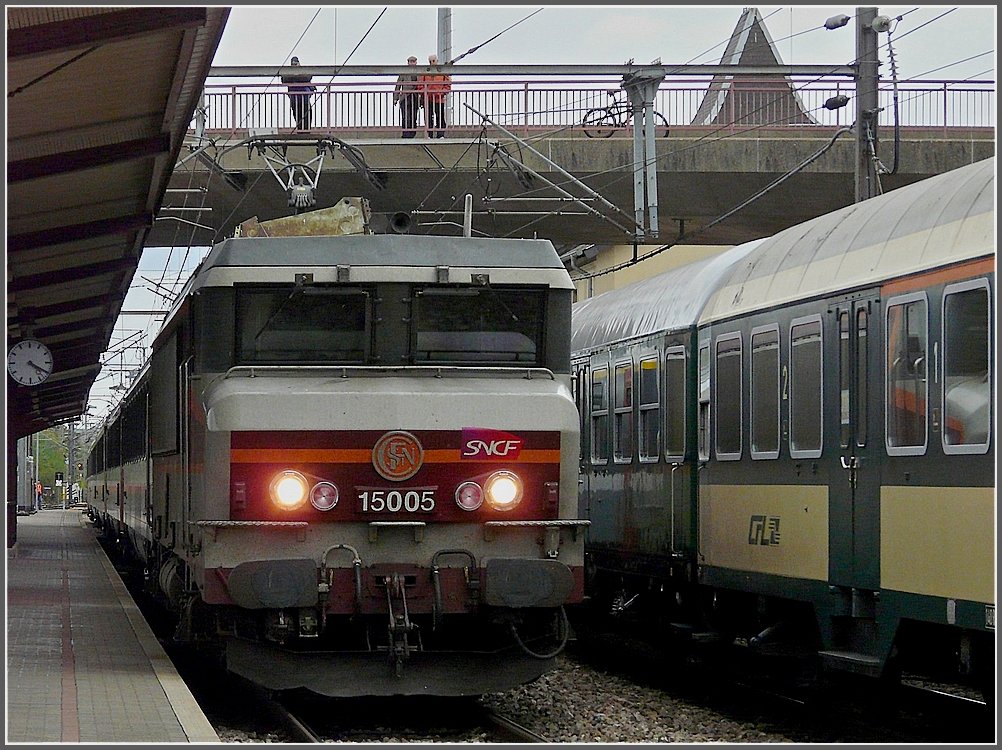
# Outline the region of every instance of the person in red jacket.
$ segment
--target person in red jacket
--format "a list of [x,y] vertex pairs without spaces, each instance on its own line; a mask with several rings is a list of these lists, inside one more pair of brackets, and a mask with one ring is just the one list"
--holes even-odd
[[[444,128],[446,127],[445,112],[446,97],[451,90],[451,76],[447,74],[435,72],[437,73],[424,73],[419,76],[419,86],[424,98],[426,117],[426,123],[429,138],[442,138],[445,134]],[[429,67],[439,67],[438,56],[433,54],[428,57]]]

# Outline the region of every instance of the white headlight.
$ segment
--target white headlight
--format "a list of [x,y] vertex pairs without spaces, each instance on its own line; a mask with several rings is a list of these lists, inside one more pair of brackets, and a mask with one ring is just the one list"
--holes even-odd
[[481,487],[474,482],[465,482],[458,486],[455,493],[457,505],[462,509],[468,511],[473,511],[481,507],[484,497],[484,493]]
[[285,470],[274,477],[270,486],[271,499],[278,508],[288,511],[294,510],[302,506],[307,500],[309,486],[304,476],[298,472],[291,470]]
[[321,511],[327,511],[332,509],[337,505],[339,498],[339,492],[337,487],[330,482],[323,481],[316,484],[311,491],[310,496],[311,504],[317,509]]
[[484,493],[487,503],[496,510],[503,511],[511,510],[520,503],[522,496],[522,483],[518,476],[509,471],[503,470],[490,475],[484,485]]

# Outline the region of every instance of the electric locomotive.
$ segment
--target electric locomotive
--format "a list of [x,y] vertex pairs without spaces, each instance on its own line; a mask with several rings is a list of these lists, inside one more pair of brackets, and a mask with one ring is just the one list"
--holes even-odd
[[583,595],[583,529],[589,522],[576,518],[578,425],[569,376],[569,335],[572,283],[549,241],[362,234],[345,236],[237,237],[216,244],[190,279],[154,341],[152,355],[90,456],[89,496],[107,499],[95,512],[142,560],[150,585],[179,615],[176,639],[194,644],[221,644],[227,669],[271,690],[302,688],[328,696],[409,694],[472,695],[502,690],[534,679],[551,667],[570,634],[564,607]]
[[[893,679],[906,671],[968,680],[992,693],[995,659],[994,356],[994,157],[833,212],[720,256],[715,278],[701,262],[576,305],[572,351],[584,428],[582,514],[594,521],[586,548],[588,590],[612,613],[634,614],[658,632],[743,645],[758,653],[800,653],[822,674],[840,672]],[[699,312],[660,322],[669,306],[706,290]],[[660,284],[663,303],[652,313],[653,292]]]

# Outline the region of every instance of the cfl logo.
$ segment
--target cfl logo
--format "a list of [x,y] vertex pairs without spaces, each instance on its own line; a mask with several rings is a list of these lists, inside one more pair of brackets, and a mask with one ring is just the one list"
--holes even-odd
[[780,517],[760,515],[753,515],[750,520],[748,544],[752,545],[771,546],[779,545],[780,541]]

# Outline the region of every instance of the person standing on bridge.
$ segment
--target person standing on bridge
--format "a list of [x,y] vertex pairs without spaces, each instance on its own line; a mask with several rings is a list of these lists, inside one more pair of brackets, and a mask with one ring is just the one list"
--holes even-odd
[[[422,74],[419,79],[423,96],[426,115],[426,123],[429,138],[444,138],[446,128],[445,111],[446,96],[451,92],[451,75],[438,72]],[[433,54],[428,57],[429,67],[437,67],[439,64],[437,55]]]
[[416,70],[417,57],[412,55],[407,60],[408,66],[415,66],[415,71],[401,74],[397,80],[393,95],[393,103],[400,106],[403,138],[413,138],[416,134],[418,110],[422,105],[422,98],[419,89],[419,76]]
[[[295,124],[294,130],[303,131],[309,131],[311,126],[312,98],[317,89],[311,82],[313,76],[298,74],[282,75],[282,82],[288,85],[288,95]],[[293,66],[300,66],[299,57],[294,56],[289,63]]]

